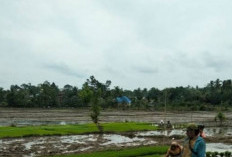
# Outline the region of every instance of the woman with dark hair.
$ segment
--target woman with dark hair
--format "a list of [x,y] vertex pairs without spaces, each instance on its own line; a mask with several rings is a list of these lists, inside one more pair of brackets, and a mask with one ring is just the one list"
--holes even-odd
[[187,128],[186,133],[187,137],[184,142],[183,147],[182,157],[205,157],[206,153],[206,145],[204,139],[202,137],[198,136],[199,134],[199,129],[197,125],[192,123],[187,126]]
[[204,125],[198,125],[199,132],[199,136],[203,138],[206,138],[206,136],[203,130],[204,130]]

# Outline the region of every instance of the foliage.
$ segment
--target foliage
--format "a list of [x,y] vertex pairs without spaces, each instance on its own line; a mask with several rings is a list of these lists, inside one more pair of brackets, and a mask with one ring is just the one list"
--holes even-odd
[[224,157],[225,153],[224,155],[224,152],[220,152],[219,155],[220,153],[220,157]]
[[230,157],[231,156],[231,152],[227,151],[225,153],[225,157]]
[[220,125],[222,125],[223,121],[227,120],[226,119],[225,115],[221,112],[220,112],[215,116],[215,120],[219,119],[218,120],[220,121]]
[[166,88],[162,90],[152,87],[149,89],[143,88],[145,89],[138,88],[134,90],[125,90],[116,85],[113,89],[110,88],[111,82],[109,79],[104,84],[92,76],[83,84],[81,90],[74,86],[66,85],[60,89],[55,83],[45,82],[36,86],[29,83],[20,85],[12,85],[8,91],[0,87],[0,106],[9,107],[41,107],[45,108],[56,107],[91,107],[93,97],[97,91],[99,91],[98,102],[100,107],[105,108],[116,108],[129,109],[124,106],[119,106],[115,100],[116,97],[121,96],[126,96],[132,100],[130,108],[135,109],[163,110],[165,99],[167,109],[176,110],[199,110],[203,111],[216,110],[216,107],[226,111],[230,110],[232,107],[232,80],[226,80],[223,81],[218,79],[214,81],[210,81],[205,87],[199,88],[198,86],[194,87],[186,86],[188,87],[181,87]]
[[85,85],[84,83],[82,89],[78,94],[78,95],[82,101],[84,107],[85,106],[89,106],[89,104],[92,98],[94,93],[93,92],[90,88],[86,82]]
[[227,151],[223,152],[219,152],[221,153],[217,152],[206,152],[206,157],[218,157],[219,154],[220,156],[221,157],[231,157],[231,152]]
[[99,123],[100,108],[99,103],[100,95],[99,93],[101,92],[96,92],[92,99],[91,115],[90,115],[92,120],[96,125],[99,131],[102,132],[103,132],[103,128]]
[[[79,124],[77,125],[64,125],[34,126],[16,127],[18,126],[6,127],[0,127],[0,138],[11,137],[35,136],[54,135],[62,135],[79,134],[90,133],[99,132],[99,131],[95,124]],[[125,123],[104,123],[100,124],[104,127],[104,132],[115,132],[115,133],[119,132],[136,131],[153,130],[157,130],[158,128],[148,123],[142,123],[129,122]]]
[[162,156],[167,152],[168,146],[145,146],[141,147],[118,150],[111,150],[98,152],[86,153],[81,154],[63,155],[58,155],[54,157],[110,157],[136,157],[140,156],[147,157],[149,156],[158,157]]
[[12,126],[14,127],[0,127],[0,138],[11,137],[18,137],[31,136],[35,136],[54,135],[62,135],[77,134],[81,134],[89,132],[97,132],[97,129],[95,125],[91,124],[85,124],[81,125],[60,125],[42,126],[32,126],[18,127]]
[[213,152],[206,152],[206,157],[211,157],[212,153]]
[[107,132],[112,132],[114,130],[118,132],[131,131],[136,131],[134,130],[140,131],[157,130],[158,128],[157,126],[153,126],[149,123],[144,123],[128,122],[125,123],[121,122],[122,123],[116,122],[118,123],[105,123],[103,124],[104,128],[104,131]]

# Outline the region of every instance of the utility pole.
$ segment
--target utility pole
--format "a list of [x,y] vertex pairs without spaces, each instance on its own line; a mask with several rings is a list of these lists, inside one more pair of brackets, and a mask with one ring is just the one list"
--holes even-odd
[[[164,110],[164,124],[163,124],[165,131],[166,129],[166,111],[167,97],[167,90],[165,90],[164,95],[164,105],[165,103]],[[163,138],[163,141],[162,141],[164,145],[164,136]]]
[[164,122],[166,122],[166,111],[167,99],[167,90],[165,90],[165,113]]

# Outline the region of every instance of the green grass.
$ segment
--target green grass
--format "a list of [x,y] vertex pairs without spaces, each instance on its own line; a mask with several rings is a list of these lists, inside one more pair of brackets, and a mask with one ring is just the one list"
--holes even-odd
[[58,155],[53,157],[158,157],[162,156],[167,152],[168,146],[146,146],[142,147],[132,148],[120,150],[112,150],[99,152],[95,152],[82,154],[62,155]]
[[102,124],[104,128],[104,131],[109,132],[114,131],[118,132],[133,131],[140,131],[153,130],[157,130],[158,128],[157,126],[153,126],[149,123],[143,123],[129,122],[125,123],[121,122],[122,123],[117,122],[119,123],[106,123]]
[[[79,125],[59,125],[39,126],[35,126],[15,127],[0,127],[0,138],[11,137],[16,137],[35,136],[58,135],[62,135],[81,134],[98,132],[98,130],[95,124],[81,124]],[[148,123],[141,123],[129,122],[127,123],[106,123],[100,124],[104,127],[104,132],[121,132],[136,131],[153,130],[157,130],[157,127],[152,125]]]

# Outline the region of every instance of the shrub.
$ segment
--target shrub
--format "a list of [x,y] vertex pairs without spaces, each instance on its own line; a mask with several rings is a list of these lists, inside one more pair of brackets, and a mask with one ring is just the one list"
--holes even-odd
[[221,157],[224,157],[224,152],[220,152],[222,153],[219,153]]
[[225,153],[225,157],[230,157],[231,156],[231,152],[227,151]]
[[212,156],[212,152],[206,152],[206,157],[211,157]]

